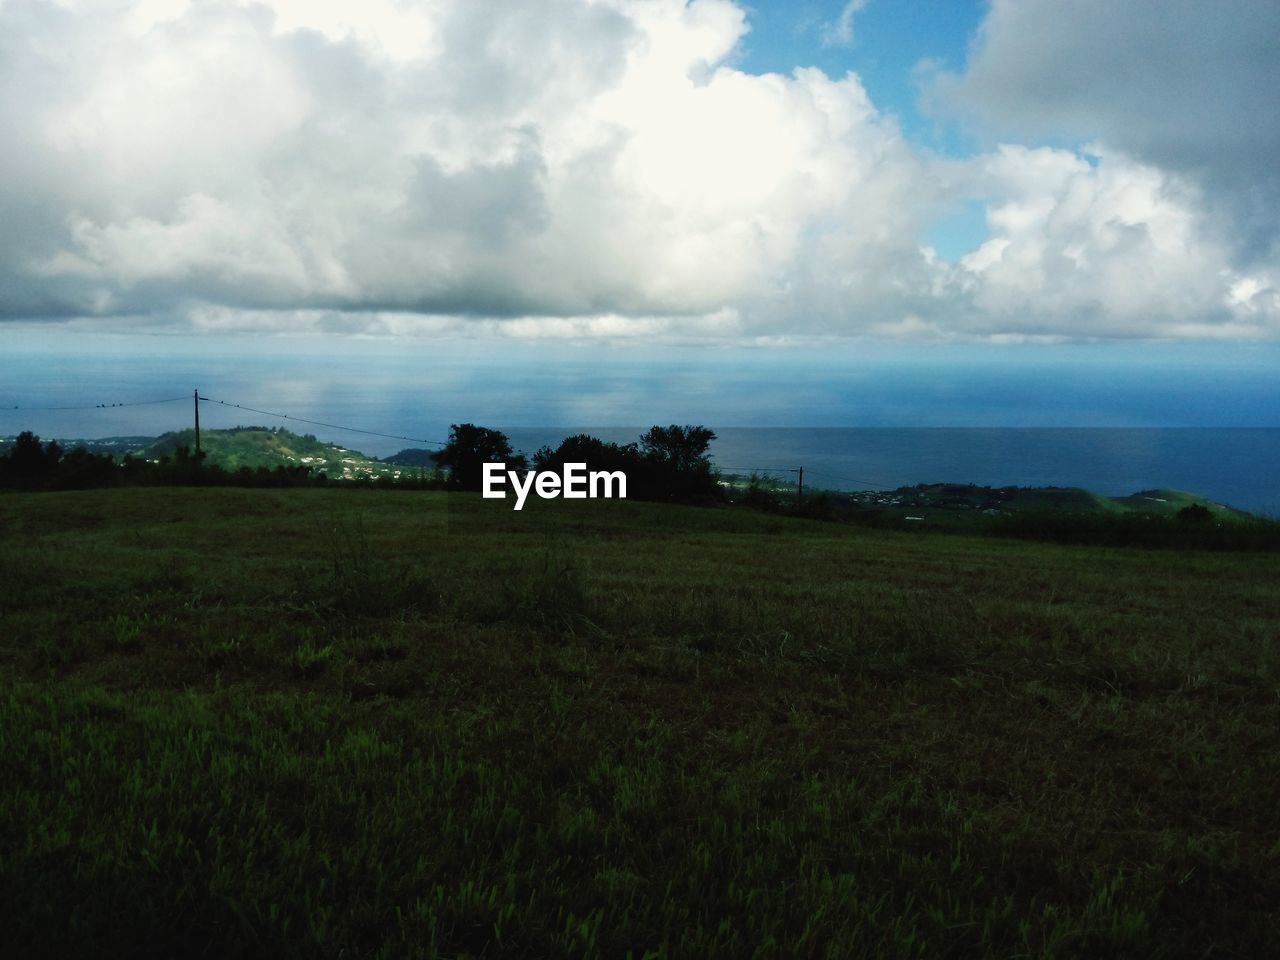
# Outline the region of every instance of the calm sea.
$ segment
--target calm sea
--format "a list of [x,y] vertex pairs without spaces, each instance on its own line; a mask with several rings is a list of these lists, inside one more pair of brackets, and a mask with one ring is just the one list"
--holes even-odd
[[[521,344],[499,357],[491,345],[381,342],[82,336],[69,347],[65,339],[0,330],[0,436],[30,429],[47,438],[155,435],[192,424],[192,391],[263,410],[397,435],[374,437],[207,403],[201,405],[202,426],[281,425],[381,457],[407,447],[447,438],[449,424],[466,421],[505,429],[516,447],[529,452],[583,429],[610,441],[630,442],[650,423],[701,423],[716,429],[713,457],[736,472],[805,469],[806,486],[853,490],[942,481],[996,485],[1072,485],[1115,496],[1157,487],[1187,490],[1248,510],[1280,515],[1280,349],[1246,355],[1111,348],[1098,353],[1070,347],[1045,355],[1010,350],[882,355],[830,351],[817,355],[736,351],[626,353]],[[170,398],[173,402],[123,407],[97,405]]]
[[[778,471],[777,476],[794,480],[794,469],[804,466],[806,485],[836,490],[889,489],[921,482],[957,482],[996,486],[1079,486],[1104,495],[1121,495],[1159,487],[1195,492],[1217,502],[1275,516],[1280,514],[1280,428],[722,428],[711,448],[716,464],[732,472]],[[586,432],[611,441],[628,442],[637,438],[640,429],[603,428],[575,430],[514,428],[508,431],[514,446],[531,452],[543,444],[554,444],[567,433]]]

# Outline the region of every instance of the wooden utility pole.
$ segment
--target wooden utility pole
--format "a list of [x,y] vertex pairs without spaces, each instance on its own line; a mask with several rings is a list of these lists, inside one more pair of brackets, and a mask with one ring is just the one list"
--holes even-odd
[[199,411],[199,399],[198,389],[193,391],[194,414],[195,450],[195,460],[198,466],[201,458],[200,426]]
[[798,470],[798,480],[797,505],[799,506],[802,501],[803,495],[803,466],[800,466]]

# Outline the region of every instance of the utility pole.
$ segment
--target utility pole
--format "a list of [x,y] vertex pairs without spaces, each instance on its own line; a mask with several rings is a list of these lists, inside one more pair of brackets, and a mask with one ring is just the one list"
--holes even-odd
[[798,480],[797,503],[797,507],[801,504],[803,497],[803,466],[800,466],[798,470]]
[[194,417],[195,445],[195,461],[198,466],[201,458],[200,426],[199,411],[199,397],[198,388],[193,391]]

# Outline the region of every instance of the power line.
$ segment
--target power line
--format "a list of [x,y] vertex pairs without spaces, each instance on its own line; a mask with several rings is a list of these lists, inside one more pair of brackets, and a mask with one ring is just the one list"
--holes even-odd
[[153,400],[124,402],[100,403],[92,405],[78,406],[31,406],[17,405],[1,408],[7,410],[36,411],[42,412],[63,411],[79,411],[101,409],[110,409],[169,403],[189,399],[187,396],[177,397]]
[[258,414],[318,426],[378,437],[432,445],[444,447],[448,444],[442,441],[389,434],[365,429],[325,422],[259,409],[236,403],[214,399],[200,395],[198,399],[203,402],[212,403]]
[[829,478],[857,484],[873,488],[879,490],[889,489],[890,485],[868,480],[832,474],[822,470],[810,470],[811,473]]
[[[365,435],[442,447],[447,446],[447,442],[392,434],[280,413],[196,394],[200,402],[210,403],[285,420]],[[101,410],[178,402],[186,400],[185,396],[151,400],[118,402],[78,406],[52,406],[44,407],[15,405],[0,409],[41,412]],[[801,468],[731,466],[715,464],[719,470],[766,474],[801,474]],[[887,485],[864,479],[838,475],[822,470],[809,469],[810,474],[877,489],[887,489]]]
[[737,471],[743,471],[759,473],[797,473],[800,471],[796,468],[776,468],[729,466],[715,464],[716,467],[722,470]]
[[[811,468],[806,468],[806,472],[810,474],[856,484],[878,490],[887,489],[891,486],[879,482],[833,474],[823,470],[815,470]],[[720,469],[726,471],[741,471],[764,474],[775,473],[786,473],[797,474],[801,471],[797,468],[790,468],[730,466],[715,464]]]

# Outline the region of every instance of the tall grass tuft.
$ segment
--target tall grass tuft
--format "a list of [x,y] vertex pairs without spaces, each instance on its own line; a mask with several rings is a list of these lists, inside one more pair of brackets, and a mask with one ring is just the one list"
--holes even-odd
[[464,617],[490,623],[513,623],[551,634],[573,634],[593,624],[587,616],[587,596],[578,564],[572,557],[558,551],[547,550],[534,557],[523,557],[510,561],[488,565],[479,576],[480,584],[474,587],[460,601],[468,608],[458,612]]
[[317,586],[322,605],[335,613],[352,617],[375,617],[433,609],[439,602],[439,591],[424,565],[415,557],[406,557],[375,548],[370,542],[363,514],[357,514],[353,520],[343,518],[335,522],[327,537],[328,553],[326,575]]

